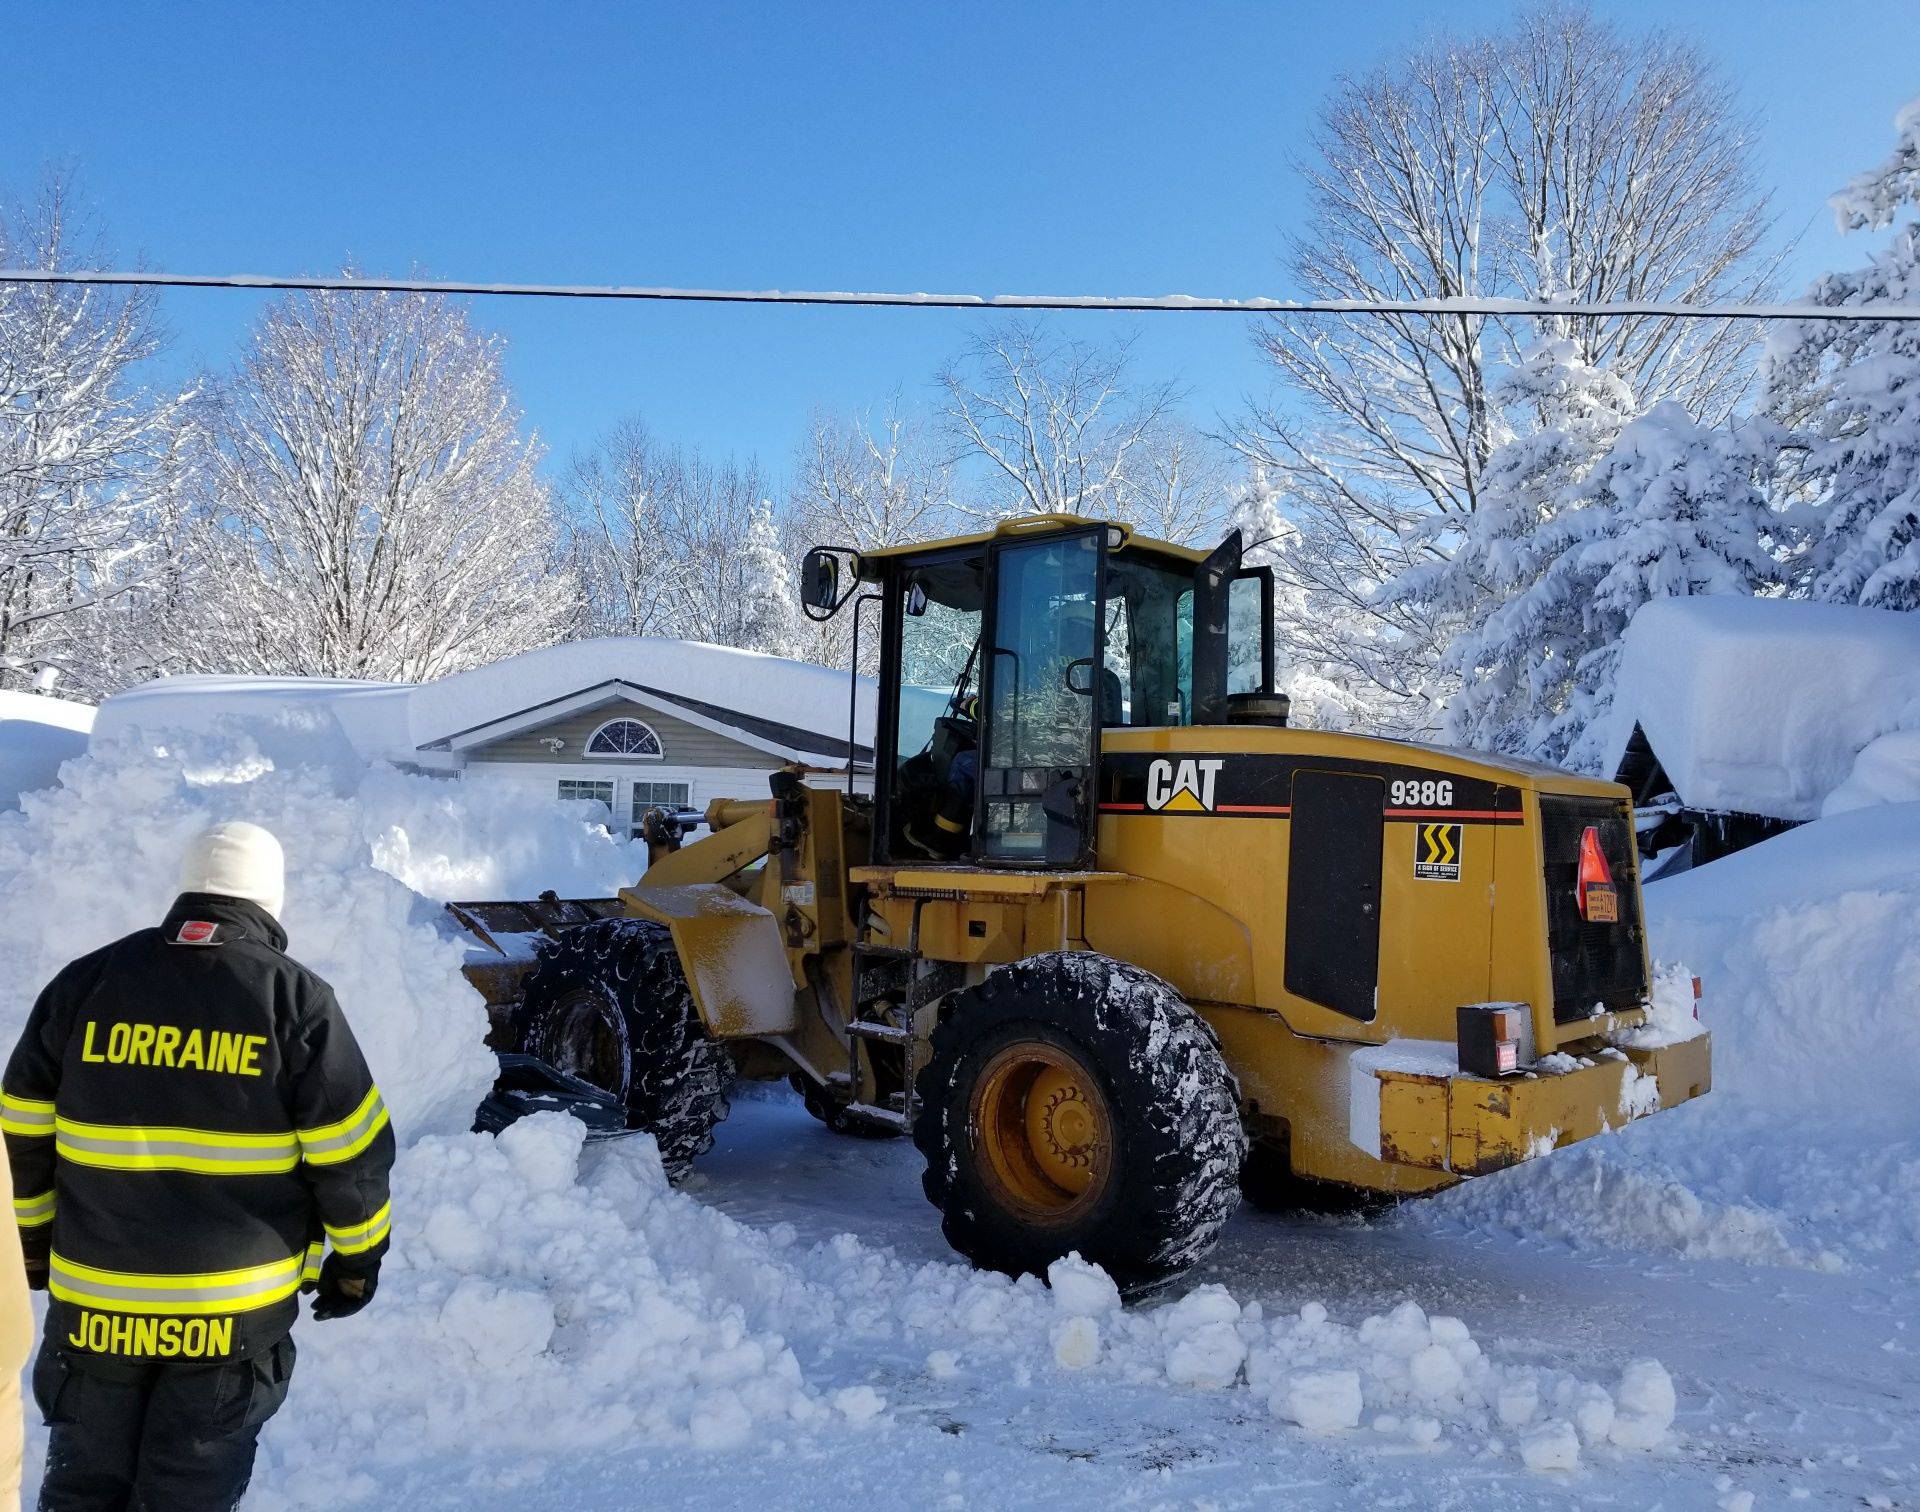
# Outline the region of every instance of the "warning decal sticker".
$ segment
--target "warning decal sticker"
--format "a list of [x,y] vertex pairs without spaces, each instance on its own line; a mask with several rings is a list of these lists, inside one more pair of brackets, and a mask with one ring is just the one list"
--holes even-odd
[[1414,875],[1417,880],[1458,881],[1460,877],[1463,826],[1459,823],[1429,822],[1418,825],[1415,852]]

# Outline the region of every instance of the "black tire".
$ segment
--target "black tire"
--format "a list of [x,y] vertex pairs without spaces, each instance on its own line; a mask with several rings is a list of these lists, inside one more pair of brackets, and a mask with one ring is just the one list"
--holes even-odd
[[[1072,1250],[1105,1268],[1125,1292],[1139,1292],[1192,1265],[1209,1250],[1240,1201],[1239,1172],[1246,1148],[1236,1086],[1212,1029],[1166,982],[1130,964],[1083,952],[1055,952],[1004,967],[950,1002],[931,1038],[931,1059],[918,1078],[914,1140],[928,1162],[922,1186],[942,1215],[948,1243],[977,1265],[1014,1274],[1037,1273]],[[1007,1080],[995,1067],[1018,1064],[1023,1055],[1072,1064],[1101,1101],[1110,1143],[1087,1160],[1105,1173],[1056,1212],[1012,1200],[979,1128],[986,1103]]]
[[625,1106],[628,1129],[653,1134],[669,1181],[681,1181],[694,1159],[712,1146],[714,1128],[726,1117],[729,1062],[723,1047],[707,1037],[667,927],[646,920],[606,920],[568,929],[556,940],[544,943],[512,1021],[512,1038],[519,1049],[618,1096]]
[[895,1126],[849,1114],[842,1106],[832,1101],[821,1088],[799,1073],[793,1073],[788,1078],[789,1084],[801,1094],[806,1111],[832,1132],[847,1137],[873,1140],[897,1138],[902,1131]]

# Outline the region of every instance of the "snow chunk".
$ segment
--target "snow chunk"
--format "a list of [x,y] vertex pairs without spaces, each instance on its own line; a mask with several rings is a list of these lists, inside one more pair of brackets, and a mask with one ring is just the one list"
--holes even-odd
[[1088,1368],[1098,1360],[1100,1347],[1100,1328],[1093,1318],[1085,1316],[1069,1316],[1054,1325],[1050,1333],[1054,1361],[1063,1368],[1075,1370]]
[[1578,1467],[1580,1458],[1580,1440],[1572,1424],[1562,1420],[1549,1420],[1524,1436],[1521,1442],[1521,1456],[1528,1469],[1537,1472],[1572,1471]]
[[1359,1424],[1364,1404],[1360,1373],[1354,1370],[1304,1371],[1288,1379],[1284,1394],[1284,1415],[1310,1433],[1324,1434],[1355,1428]]
[[1248,1350],[1237,1329],[1242,1309],[1223,1285],[1203,1285],[1164,1310],[1159,1321],[1168,1341],[1165,1370],[1169,1379],[1180,1385],[1215,1388],[1231,1385],[1238,1377]]
[[1120,1311],[1122,1302],[1118,1287],[1101,1267],[1086,1262],[1075,1252],[1049,1266],[1047,1277],[1056,1308],[1067,1317],[1096,1318]]

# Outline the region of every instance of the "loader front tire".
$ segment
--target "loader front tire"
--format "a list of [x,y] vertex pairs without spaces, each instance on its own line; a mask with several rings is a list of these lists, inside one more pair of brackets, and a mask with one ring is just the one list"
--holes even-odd
[[1239,1171],[1246,1149],[1236,1087],[1211,1028],[1166,982],[1132,965],[1086,952],[1054,952],[1004,967],[950,1001],[931,1037],[931,1057],[918,1078],[914,1139],[928,1163],[922,1186],[943,1216],[943,1231],[953,1247],[977,1265],[1013,1274],[1038,1273],[1071,1251],[1105,1268],[1124,1291],[1142,1291],[1190,1266],[1209,1250],[1240,1200]]
[[539,961],[526,979],[522,1001],[513,1018],[512,1036],[519,1048],[622,1099],[629,1129],[653,1134],[669,1181],[681,1181],[694,1159],[712,1146],[714,1129],[730,1110],[726,1094],[728,1062],[724,1049],[706,1034],[667,927],[651,920],[613,919],[572,927],[542,945]]

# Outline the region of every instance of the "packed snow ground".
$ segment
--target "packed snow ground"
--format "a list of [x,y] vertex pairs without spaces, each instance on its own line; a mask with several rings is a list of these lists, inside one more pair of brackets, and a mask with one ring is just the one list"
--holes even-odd
[[1714,1099],[1366,1225],[1284,1221],[1248,1214],[1181,1293],[1127,1310],[1092,1267],[1059,1267],[1053,1288],[970,1272],[945,1250],[910,1147],[832,1137],[789,1100],[747,1097],[686,1190],[669,1191],[645,1138],[583,1149],[571,1120],[536,1119],[495,1140],[462,1132],[489,1078],[481,1013],[432,898],[613,889],[639,859],[571,816],[472,786],[363,768],[328,714],[290,709],[269,723],[154,738],[122,731],[0,825],[0,1036],[12,1039],[37,987],[67,958],[159,916],[184,839],[211,818],[245,815],[287,838],[292,948],[338,987],[388,1095],[405,1146],[396,1173],[397,1244],[374,1309],[345,1323],[302,1326],[294,1393],[268,1433],[251,1507],[841,1505],[856,1495],[916,1505],[1187,1504],[1727,1505],[1804,1493],[1833,1503],[1911,1497],[1920,1450],[1920,1351],[1913,1336],[1915,1200],[1911,998],[1885,990],[1912,976],[1911,865],[1920,812],[1893,809],[1826,843],[1846,817],[1806,829],[1795,874],[1811,891],[1777,896],[1779,868],[1697,873],[1651,904],[1656,927],[1707,970],[1720,1064]]

